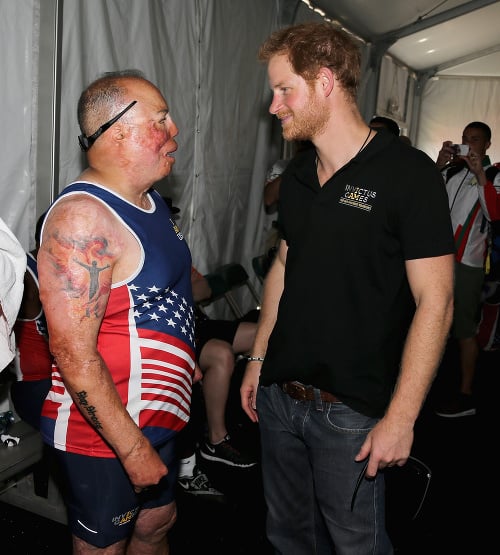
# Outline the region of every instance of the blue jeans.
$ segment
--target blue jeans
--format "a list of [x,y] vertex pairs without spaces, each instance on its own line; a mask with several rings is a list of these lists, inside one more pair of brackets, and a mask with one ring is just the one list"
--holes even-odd
[[279,555],[393,555],[393,548],[385,527],[385,487],[383,473],[379,472],[374,480],[363,479],[356,496],[354,507],[351,512],[351,502],[357,481],[366,461],[355,463],[354,458],[368,433],[378,421],[354,411],[342,403],[325,403],[319,397],[314,401],[300,401],[290,398],[277,384],[266,387],[260,386],[257,397],[262,456],[262,466],[264,493],[267,506],[267,537]]

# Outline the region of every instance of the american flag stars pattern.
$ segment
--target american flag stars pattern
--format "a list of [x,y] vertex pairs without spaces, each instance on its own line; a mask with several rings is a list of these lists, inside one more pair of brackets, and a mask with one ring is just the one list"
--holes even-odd
[[194,312],[193,308],[184,297],[180,295],[173,289],[168,288],[162,290],[156,286],[152,285],[147,287],[147,292],[141,291],[142,288],[132,283],[129,287],[132,294],[136,308],[134,312],[134,316],[137,326],[152,330],[158,329],[160,320],[166,320],[169,333],[181,340],[189,343],[194,350]]

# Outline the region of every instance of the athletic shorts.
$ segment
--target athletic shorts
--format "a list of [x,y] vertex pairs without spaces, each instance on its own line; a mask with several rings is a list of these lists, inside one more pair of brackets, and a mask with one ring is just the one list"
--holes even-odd
[[54,449],[65,482],[63,490],[67,509],[68,525],[72,533],[95,547],[103,548],[131,536],[140,509],[164,506],[173,502],[178,472],[178,462],[175,451],[175,439],[173,439],[156,448],[162,460],[169,470],[168,474],[161,479],[159,483],[138,494],[135,491],[119,459],[86,456]]
[[471,338],[476,336],[480,319],[481,296],[482,292],[485,274],[483,268],[478,268],[465,265],[461,263],[455,263],[454,310],[453,322],[451,332],[453,337],[457,339]]
[[217,339],[225,341],[232,345],[240,322],[239,321],[210,319],[205,319],[196,321],[196,359],[198,362],[202,350],[205,344],[211,339]]

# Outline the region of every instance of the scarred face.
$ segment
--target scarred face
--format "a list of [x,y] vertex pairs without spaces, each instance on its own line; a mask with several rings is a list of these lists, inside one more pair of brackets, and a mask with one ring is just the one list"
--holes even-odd
[[130,165],[134,164],[135,167],[130,169],[135,173],[140,173],[154,182],[166,177],[170,173],[175,160],[173,154],[177,149],[175,138],[178,134],[178,129],[170,114],[168,106],[164,98],[158,89],[150,84],[140,82],[137,86],[136,91],[132,93],[137,98],[138,102],[131,111],[130,120],[126,122],[127,132],[127,157]]

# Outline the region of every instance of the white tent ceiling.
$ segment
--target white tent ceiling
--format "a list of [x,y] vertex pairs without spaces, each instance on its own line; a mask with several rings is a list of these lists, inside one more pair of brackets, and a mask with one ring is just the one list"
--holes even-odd
[[440,75],[481,76],[500,76],[500,1],[486,0],[464,1],[460,0],[304,0],[308,4],[324,12],[327,17],[339,23],[368,43],[388,44],[387,52],[409,68],[416,71]]

